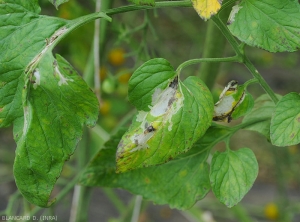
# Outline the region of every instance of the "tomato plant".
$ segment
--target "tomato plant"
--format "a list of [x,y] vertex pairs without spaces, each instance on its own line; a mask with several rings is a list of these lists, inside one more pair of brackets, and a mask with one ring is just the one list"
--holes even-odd
[[[97,1],[97,12],[69,20],[53,16],[42,15],[38,0],[1,0],[0,5],[0,45],[0,127],[13,126],[13,135],[17,145],[13,167],[15,182],[21,195],[34,206],[53,207],[77,182],[82,186],[81,196],[91,187],[122,188],[158,204],[167,204],[171,207],[184,210],[189,209],[211,191],[220,202],[230,208],[239,203],[251,188],[259,172],[258,162],[250,146],[233,150],[230,143],[232,136],[244,128],[261,134],[273,145],[282,147],[300,144],[300,97],[298,92],[291,92],[283,96],[275,93],[246,54],[246,48],[257,47],[273,53],[298,51],[300,44],[300,6],[297,0],[244,0],[240,1],[198,0],[172,1],[132,0],[132,4],[113,8],[110,1]],[[210,22],[203,56],[183,61],[175,68],[167,59],[158,57],[149,51],[145,42],[138,44],[135,63],[132,69],[121,69],[126,60],[126,50],[122,48],[103,49],[105,45],[104,34],[108,23],[114,19],[114,15],[146,10],[144,23],[133,30],[122,29],[122,38],[130,42],[130,35],[141,30],[155,31],[148,13],[153,10],[173,7],[189,8],[199,14],[199,18]],[[94,75],[84,75],[84,80],[78,72],[63,56],[53,53],[55,47],[74,30],[96,19],[92,61],[94,58]],[[96,127],[101,137],[95,140],[100,148],[92,158],[88,157],[80,165],[80,170],[61,195],[54,199],[51,194],[65,164],[69,159],[81,139],[86,140],[83,126]],[[213,86],[216,81],[216,71],[221,63],[238,63],[246,67],[252,76],[242,84],[233,79],[224,86],[215,102],[213,96]],[[103,95],[118,92],[122,96],[126,90],[129,103],[135,108],[116,126],[114,118],[111,124],[102,121],[107,121],[114,111],[112,107],[114,102],[103,99]],[[224,48],[224,41],[214,33],[221,33],[231,47],[231,56],[223,56],[215,47]],[[248,89],[252,85],[258,85],[265,91],[255,101]],[[185,69],[196,64],[202,64],[199,75],[185,75]],[[215,151],[214,146],[222,142],[226,143],[226,151]],[[110,134],[100,127],[102,123],[113,126],[114,130]],[[106,49],[109,65],[100,67]],[[68,0],[49,1],[57,8]],[[123,102],[116,101],[119,105],[116,111],[124,109]],[[34,215],[39,209],[35,208],[28,213]],[[81,146],[82,154],[89,149]],[[70,18],[69,13],[64,13],[64,18]],[[109,72],[119,72],[115,77]],[[77,221],[85,221],[79,215]],[[9,216],[7,209],[3,214]],[[145,31],[143,38],[148,38]]]

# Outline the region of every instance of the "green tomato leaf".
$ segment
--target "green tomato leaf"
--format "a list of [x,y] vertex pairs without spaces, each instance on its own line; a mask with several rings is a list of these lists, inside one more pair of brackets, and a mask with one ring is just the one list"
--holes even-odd
[[282,97],[282,98],[277,104],[273,115],[271,120],[270,133],[271,141],[273,145],[280,146],[286,146],[295,145],[300,143],[300,94],[292,92]]
[[68,62],[58,55],[56,61],[53,57],[51,53],[47,53],[39,63],[34,72],[33,81],[26,90],[27,100],[24,109],[24,121],[15,126],[14,135],[17,141],[17,145],[16,156],[14,166],[14,174],[17,186],[25,198],[27,198],[30,202],[43,207],[48,206],[48,202],[50,195],[55,183],[61,172],[64,163],[74,151],[77,144],[81,138],[83,125],[93,126],[96,122],[98,114],[98,101],[94,94],[80,76],[76,72]]
[[154,93],[158,88],[162,90],[166,88],[173,80],[176,75],[176,73],[173,68],[168,61],[162,58],[156,58],[150,60],[146,62],[137,69],[132,75],[129,81],[128,92],[129,90],[129,101],[139,110],[150,111],[149,105],[151,105],[152,97]]
[[70,1],[68,0],[49,0],[56,8],[57,10],[59,6],[64,3]]
[[116,148],[125,130],[121,130],[109,140],[93,159],[86,169],[81,178],[81,184],[88,186],[99,186],[119,188],[124,188],[137,195],[141,195],[145,198],[153,201],[158,204],[169,204],[172,208],[187,209],[191,207],[195,202],[203,198],[208,193],[210,189],[206,159],[209,151],[214,145],[227,138],[231,135],[231,128],[215,124],[208,129],[203,137],[195,143],[193,147],[186,153],[178,155],[175,159],[165,164],[146,168],[142,168],[123,173],[116,173],[116,165],[115,158]]
[[253,99],[252,95],[247,92],[245,92],[245,96],[243,100],[240,105],[236,107],[233,112],[231,116],[233,119],[237,119],[243,116],[244,116],[251,111],[254,105],[254,99]]
[[[275,109],[275,104],[267,94],[263,94],[255,100],[254,106],[250,113],[245,116],[243,120],[243,123],[251,123],[250,125],[244,128],[245,129],[255,131],[260,133],[266,137],[268,139],[270,139],[270,132],[271,116]],[[280,95],[276,95],[280,100],[281,96]]]
[[214,145],[227,138],[232,134],[232,129],[228,127],[216,124],[213,124],[206,132],[204,136],[194,144],[194,146],[186,153],[178,155],[175,159],[165,164],[146,168],[142,168],[123,173],[116,173],[116,165],[115,158],[116,148],[125,130],[121,130],[109,140],[93,159],[86,169],[81,178],[81,184],[88,186],[99,186],[120,188],[124,188],[137,195],[141,195],[145,198],[153,201],[158,204],[168,204],[172,207],[182,209],[188,209],[198,200],[202,199],[209,191],[210,187],[208,179],[208,170],[206,160],[209,151]]
[[[46,52],[51,51],[56,44],[67,34],[76,28],[81,23],[83,24],[87,21],[81,18],[70,21],[53,17],[39,15],[40,9],[37,0],[28,1],[20,0],[2,0],[0,6],[0,48],[0,65],[1,63],[0,74],[0,127],[7,127],[18,118],[23,117],[22,98],[22,89],[24,86],[24,77],[30,72],[32,72],[36,65]],[[110,20],[103,12],[98,16]]]
[[197,77],[189,77],[183,82],[178,82],[178,78],[177,77],[163,90],[157,87],[152,96],[151,108],[150,112],[140,111],[135,118],[131,126],[125,134],[119,144],[117,154],[117,172],[123,172],[137,168],[160,164],[169,161],[179,154],[188,151],[192,146],[205,132],[211,123],[213,111],[213,100],[210,92],[204,83]]
[[[98,103],[95,96],[84,82],[67,62],[59,56],[56,61],[50,53],[55,45],[67,34],[79,26],[86,23],[90,17],[83,17],[70,21],[59,18],[39,15],[40,9],[37,0],[28,1],[20,0],[2,0],[0,6],[0,65],[0,127],[5,127],[14,124],[14,137],[17,143],[16,156],[14,166],[14,172],[17,186],[21,192],[30,202],[43,207],[48,206],[48,200],[55,182],[59,176],[64,162],[73,152],[77,143],[81,137],[83,124],[93,125],[97,119],[98,111]],[[100,13],[99,17],[109,18],[104,13]]]
[[168,204],[173,208],[185,209],[189,208],[198,200],[202,199],[208,193],[210,189],[208,173],[208,165],[206,161],[209,149],[197,142],[193,148],[194,155],[179,157],[163,165],[139,169],[119,174],[115,173],[116,167],[115,158],[116,148],[120,139],[124,132],[120,131],[117,135],[113,136],[105,145],[95,157],[89,165],[81,178],[81,183],[88,186],[98,186],[122,188],[126,189],[135,194],[141,195],[146,199],[152,200],[157,204]]
[[155,6],[155,0],[128,0],[131,2],[137,5],[146,5]]
[[233,151],[229,150],[225,152],[221,153],[218,150],[214,155],[211,164],[210,175],[210,179],[213,192],[218,199],[228,207],[231,207],[237,204],[251,188],[258,174],[258,164],[255,156],[251,149],[247,148],[242,148],[237,151]]
[[262,48],[271,52],[282,52],[286,51],[291,52],[299,49],[300,41],[299,28],[300,30],[300,6],[298,1],[292,0],[246,0],[248,1],[243,1],[237,6],[233,10],[230,16],[228,28],[232,33],[234,35],[243,42],[251,46]]

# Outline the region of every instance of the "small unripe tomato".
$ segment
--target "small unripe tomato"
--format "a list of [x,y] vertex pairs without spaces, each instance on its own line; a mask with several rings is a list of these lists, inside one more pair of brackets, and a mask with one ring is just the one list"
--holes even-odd
[[274,203],[270,202],[272,203],[269,203],[265,206],[264,211],[265,217],[269,219],[270,220],[275,220],[279,218],[279,211],[278,206]]
[[117,86],[116,80],[112,77],[109,77],[105,79],[102,84],[102,88],[103,92],[108,93],[106,94],[110,94],[115,91],[115,90]]
[[110,51],[108,55],[108,59],[111,64],[115,66],[119,66],[122,65],[125,61],[124,53],[125,55],[125,53],[123,49],[121,48],[115,48]]

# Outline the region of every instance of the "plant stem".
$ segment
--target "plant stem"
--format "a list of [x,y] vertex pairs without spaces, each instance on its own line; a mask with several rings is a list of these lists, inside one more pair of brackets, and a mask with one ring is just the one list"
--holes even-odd
[[153,9],[157,8],[174,7],[191,7],[192,5],[191,1],[189,0],[185,0],[187,1],[168,1],[156,2],[155,6],[138,6],[134,5],[124,6],[116,8],[110,9],[104,12],[108,15],[112,15],[126,12],[140,10]]
[[245,55],[244,62],[245,65],[251,73],[258,81],[261,86],[267,93],[273,101],[275,104],[279,101],[273,90],[271,88],[259,73],[254,66],[246,56]]
[[232,35],[228,29],[221,20],[217,17],[213,17],[212,19],[221,31],[233,48],[237,54],[240,59],[240,62],[244,64],[255,78],[256,78],[261,86],[266,92],[268,94],[275,104],[278,102],[278,99],[273,91],[261,75],[250,61],[245,55],[243,48],[239,46],[238,42],[236,40]]
[[[202,57],[205,58],[211,58],[222,57],[224,54],[225,49],[226,45],[227,42],[225,37],[221,34],[219,29],[214,23],[212,20],[209,20],[208,23],[203,52]],[[215,64],[209,63],[203,63],[205,64],[201,64],[200,68],[199,73],[200,78],[203,80],[209,89],[212,89],[220,69],[220,63]],[[231,10],[231,6],[235,3],[232,2],[229,6],[222,10],[222,13],[219,13],[221,21],[227,21],[229,14]],[[225,4],[225,2],[222,3]]]
[[258,83],[258,80],[256,78],[252,78],[254,79],[251,79],[245,82],[244,84],[246,88],[250,85],[254,83]]
[[243,51],[240,50],[239,45],[235,38],[232,35],[228,29],[220,19],[219,17],[215,16],[213,16],[212,19],[216,26],[217,26],[228,41],[232,47],[239,57],[240,58],[240,62],[243,62],[244,56],[244,55]]
[[[76,185],[74,191],[72,204],[70,216],[70,222],[75,222],[88,221],[88,209],[90,201],[91,193],[93,188],[79,185]],[[90,135],[89,131],[85,128],[82,139],[79,144],[77,156],[78,164],[78,168],[79,170],[83,169],[91,158],[92,154],[90,149],[88,149],[88,146],[90,142]]]
[[136,196],[135,205],[133,210],[132,219],[131,217],[131,222],[138,222],[140,212],[142,201],[143,200],[142,196],[138,195]]
[[191,65],[198,64],[204,62],[236,62],[240,61],[238,56],[231,56],[233,57],[216,58],[204,58],[194,59],[188,60],[179,65],[176,71],[176,72],[180,73],[181,70],[186,67]]
[[3,215],[13,215],[12,213],[14,208],[15,209],[16,208],[15,203],[21,196],[21,194],[18,189],[14,194],[12,194],[9,198],[8,204],[5,210],[0,212],[1,217]]
[[228,153],[231,149],[230,148],[230,137],[229,137],[225,139],[226,150]]
[[109,199],[113,204],[116,209],[118,210],[121,215],[125,213],[126,211],[126,206],[124,204],[120,199],[115,193],[113,189],[111,188],[102,188],[102,190]]
[[[56,197],[55,199],[55,203],[54,204],[59,202],[61,200],[71,191],[78,181],[85,169],[83,169],[64,187]],[[36,207],[30,212],[30,216],[36,215],[38,211],[45,209],[40,207]]]
[[[101,80],[99,76],[100,70],[100,41],[99,43],[100,35],[100,19],[96,19],[98,20],[95,20],[94,35],[94,90],[96,95],[98,99],[100,104],[101,104]],[[96,0],[96,12],[102,11],[101,10],[101,0]]]
[[240,204],[237,205],[231,208],[231,211],[235,214],[236,218],[240,221],[247,222],[252,222],[253,220],[249,216],[245,208]]

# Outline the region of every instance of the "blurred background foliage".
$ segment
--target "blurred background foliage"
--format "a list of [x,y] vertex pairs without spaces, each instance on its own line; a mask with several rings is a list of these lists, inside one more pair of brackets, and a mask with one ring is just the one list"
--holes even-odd
[[[207,23],[200,19],[196,12],[191,8],[167,8],[154,10],[129,12],[113,16],[113,22],[106,24],[105,38],[101,39],[101,66],[99,74],[101,81],[101,102],[98,126],[94,128],[89,136],[93,139],[86,147],[91,150],[91,155],[100,148],[109,135],[122,120],[134,112],[134,107],[127,101],[127,83],[133,71],[144,62],[152,58],[159,57],[167,59],[176,68],[181,63],[189,59],[201,57],[203,53]],[[142,212],[139,221],[250,221],[299,221],[300,204],[299,149],[298,145],[286,148],[277,148],[273,146],[263,137],[257,133],[246,131],[241,131],[234,136],[231,144],[232,148],[250,147],[255,153],[259,163],[260,169],[258,178],[253,188],[240,204],[232,209],[228,209],[222,205],[210,194],[203,200],[199,202],[189,212],[173,211],[166,206],[154,206],[148,202],[143,202]],[[300,92],[299,52],[274,54],[255,48],[246,47],[247,55],[271,86],[275,92],[283,95],[291,91]],[[56,47],[55,52],[65,57],[78,71],[85,78],[92,73],[94,23],[90,23],[76,30],[68,36]],[[0,131],[0,211],[6,208],[10,195],[16,191],[12,169],[16,145],[13,139],[11,127]],[[113,195],[110,191],[97,189],[93,194],[89,221],[99,221],[100,216],[105,221],[120,221],[119,214],[115,209],[116,197],[126,204],[130,204],[133,197],[128,192],[116,190]],[[58,11],[46,0],[40,0],[42,14],[59,17],[65,19],[73,19],[94,12],[95,1],[72,0],[60,6]],[[242,64],[222,64],[212,93],[216,98],[226,84],[233,79],[237,80],[242,84],[252,76]],[[81,154],[76,151],[75,155],[67,162],[53,194],[57,194],[78,171],[76,157]],[[61,214],[59,221],[66,221],[68,217],[71,199],[71,194],[61,203],[63,207],[58,210]],[[190,75],[197,75],[200,67],[196,65],[186,68],[183,72],[183,78]],[[258,85],[251,85],[249,91],[256,98],[264,92]],[[115,0],[112,7],[128,5],[127,0]],[[228,44],[225,51],[225,55],[234,55]],[[224,150],[223,144],[219,144],[215,149]],[[278,152],[280,159],[274,157],[274,152]],[[241,120],[236,120],[231,124],[237,124]],[[20,213],[19,208],[14,210]]]

